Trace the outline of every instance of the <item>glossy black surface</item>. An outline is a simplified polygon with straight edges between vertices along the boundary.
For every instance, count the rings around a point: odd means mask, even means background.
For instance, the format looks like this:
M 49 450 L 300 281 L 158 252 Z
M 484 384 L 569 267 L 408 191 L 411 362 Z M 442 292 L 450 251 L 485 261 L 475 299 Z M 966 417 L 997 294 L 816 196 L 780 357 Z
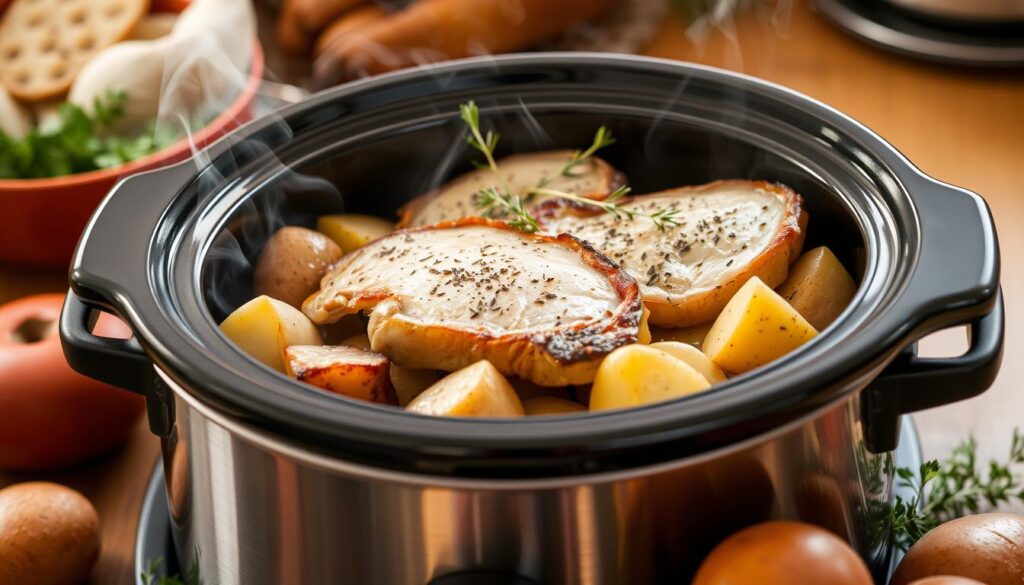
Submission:
M 998 258 L 993 224 L 982 199 L 925 177 L 876 135 L 836 111 L 785 89 L 735 74 L 673 62 L 615 56 L 538 54 L 461 62 L 381 77 L 336 88 L 246 127 L 213 148 L 197 167 L 193 162 L 129 179 L 107 200 L 84 235 L 71 274 L 74 291 L 90 303 L 117 311 L 132 324 L 148 356 L 183 387 L 242 420 L 342 458 L 416 472 L 488 477 L 544 477 L 623 469 L 682 458 L 751 438 L 848 396 L 870 382 L 896 354 L 929 331 L 975 319 L 991 311 L 998 285 Z M 831 244 L 861 276 L 861 288 L 851 308 L 820 337 L 781 360 L 701 394 L 665 404 L 578 417 L 508 421 L 433 419 L 317 392 L 255 364 L 218 333 L 217 320 L 248 297 L 248 264 L 271 231 L 283 223 L 308 223 L 316 214 L 347 209 L 387 214 L 407 199 L 466 169 L 469 156 L 456 113 L 458 104 L 471 99 L 480 104 L 482 120 L 502 131 L 504 151 L 584 145 L 600 122 L 611 126 L 620 140 L 606 155 L 628 175 L 638 192 L 720 178 L 746 177 L 786 182 L 802 193 L 811 212 L 809 242 Z M 942 377 L 931 371 L 924 382 L 897 388 L 909 401 Z M 138 388 L 158 401 L 162 390 L 153 377 Z M 978 355 L 992 372 L 999 364 L 991 355 Z
M 954 65 L 988 68 L 1024 68 L 1024 22 L 971 22 L 941 18 L 904 9 L 886 0 L 814 0 L 817 7 L 838 26 L 848 33 L 879 48 L 914 58 Z

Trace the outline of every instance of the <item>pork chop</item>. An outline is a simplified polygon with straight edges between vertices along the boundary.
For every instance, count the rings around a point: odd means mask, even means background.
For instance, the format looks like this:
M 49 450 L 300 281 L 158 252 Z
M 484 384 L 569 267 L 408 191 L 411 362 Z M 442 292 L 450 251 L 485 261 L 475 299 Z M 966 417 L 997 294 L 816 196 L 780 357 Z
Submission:
M 544 231 L 552 234 L 569 233 L 587 242 L 616 262 L 639 282 L 651 324 L 666 327 L 686 327 L 713 321 L 736 291 L 752 276 L 757 276 L 773 288 L 785 280 L 789 266 L 798 256 L 802 246 L 807 218 L 800 196 L 786 187 L 772 183 L 734 180 L 717 182 L 695 187 L 686 187 L 620 200 L 621 210 L 649 213 L 664 209 L 677 209 L 677 225 L 659 229 L 649 217 L 617 218 L 596 208 L 567 203 L 563 200 L 550 201 L 536 213 Z
M 307 299 L 302 308 L 315 324 L 329 324 L 348 314 L 363 311 L 369 313 L 368 334 L 372 350 L 388 356 L 399 366 L 454 371 L 485 358 L 501 371 L 548 387 L 591 382 L 601 359 L 617 347 L 637 342 L 642 326 L 643 309 L 637 282 L 611 261 L 570 235 L 550 236 L 522 233 L 499 221 L 476 218 L 466 219 L 392 233 L 343 257 L 323 278 L 320 291 Z
M 535 187 L 543 181 L 547 181 L 545 187 L 563 191 L 591 199 L 603 199 L 624 183 L 623 176 L 606 162 L 598 158 L 588 159 L 572 169 L 570 176 L 561 176 L 562 169 L 573 156 L 573 151 L 564 150 L 515 155 L 499 160 L 498 165 L 510 188 L 526 198 L 528 189 Z M 489 169 L 478 169 L 454 179 L 437 189 L 413 200 L 399 211 L 399 227 L 416 227 L 468 217 L 482 215 L 475 203 L 476 194 L 487 187 L 501 187 L 500 183 Z M 527 201 L 530 206 L 538 205 L 550 197 L 534 196 Z M 499 215 L 492 219 L 503 219 Z

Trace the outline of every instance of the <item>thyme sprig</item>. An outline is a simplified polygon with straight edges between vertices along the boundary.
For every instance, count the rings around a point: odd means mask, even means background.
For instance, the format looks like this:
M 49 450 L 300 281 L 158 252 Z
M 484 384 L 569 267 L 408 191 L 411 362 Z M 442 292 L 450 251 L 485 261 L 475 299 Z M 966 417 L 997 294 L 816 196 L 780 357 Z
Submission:
M 911 488 L 915 494 L 908 500 L 898 497 L 889 511 L 889 531 L 891 542 L 905 550 L 938 524 L 969 514 L 978 513 L 1016 500 L 1024 501 L 1024 482 L 1014 471 L 1014 466 L 1024 464 L 1024 434 L 1014 429 L 1009 456 L 1005 464 L 991 459 L 987 467 L 979 467 L 976 454 L 977 444 L 973 438 L 969 438 L 954 449 L 948 458 L 940 462 L 936 460 L 926 461 L 916 471 L 906 467 L 896 469 L 899 485 Z
M 531 233 L 539 231 L 539 225 L 524 205 L 539 194 L 573 201 L 585 205 L 599 208 L 619 219 L 633 219 L 637 217 L 646 217 L 652 220 L 657 228 L 663 230 L 679 223 L 677 217 L 682 211 L 672 208 L 659 209 L 651 213 L 623 208 L 619 203 L 630 191 L 629 187 L 620 187 L 603 200 L 592 200 L 571 193 L 547 187 L 554 178 L 548 177 L 541 180 L 523 195 L 513 191 L 500 170 L 494 156 L 500 135 L 492 131 L 482 132 L 480 128 L 478 106 L 472 101 L 460 105 L 460 117 L 469 129 L 466 139 L 469 145 L 484 155 L 486 163 L 477 166 L 489 169 L 499 181 L 499 186 L 482 189 L 474 196 L 474 204 L 487 217 L 512 217 L 507 221 L 513 227 Z M 600 126 L 591 145 L 585 150 L 577 150 L 561 170 L 558 176 L 571 177 L 578 166 L 591 159 L 597 151 L 616 142 L 611 133 L 605 126 Z

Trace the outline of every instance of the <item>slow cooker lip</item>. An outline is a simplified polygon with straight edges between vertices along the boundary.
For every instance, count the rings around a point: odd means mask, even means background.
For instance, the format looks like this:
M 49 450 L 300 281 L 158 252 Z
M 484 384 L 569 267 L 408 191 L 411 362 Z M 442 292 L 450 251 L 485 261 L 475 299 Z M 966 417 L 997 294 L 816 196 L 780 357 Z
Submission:
M 392 467 L 410 467 L 428 473 L 488 476 L 578 475 L 678 458 L 749 438 L 840 399 L 872 376 L 909 339 L 914 323 L 890 322 L 901 315 L 886 315 L 917 258 L 916 213 L 899 176 L 924 177 L 890 146 L 862 126 L 830 108 L 788 90 L 755 79 L 710 68 L 644 58 L 579 54 L 547 54 L 471 60 L 432 67 L 425 71 L 402 72 L 330 90 L 280 113 L 284 119 L 318 109 L 342 96 L 366 95 L 445 74 L 451 79 L 486 68 L 505 73 L 512 69 L 533 67 L 574 71 L 582 66 L 698 76 L 781 101 L 794 101 L 811 120 L 827 121 L 888 169 L 881 169 L 903 208 L 883 226 L 861 225 L 869 252 L 868 269 L 854 305 L 827 335 L 790 356 L 756 372 L 759 389 L 740 394 L 734 390 L 753 376 L 740 377 L 713 391 L 683 400 L 633 410 L 538 421 L 506 421 L 442 420 L 419 417 L 316 393 L 258 367 L 220 337 L 208 313 L 201 317 L 201 342 L 216 345 L 219 352 L 187 351 L 197 336 L 195 314 L 187 324 L 179 312 L 185 299 L 175 299 L 159 288 L 180 276 L 171 265 L 180 260 L 183 245 L 179 240 L 169 251 L 164 239 L 177 215 L 168 208 L 149 246 L 150 290 L 161 307 L 160 315 L 131 315 L 144 344 L 157 365 L 182 385 L 237 417 L 335 455 Z M 889 252 L 902 254 L 907 264 L 900 274 L 878 275 L 877 246 L 883 243 L 870 229 L 893 230 L 897 219 L 905 231 Z M 234 135 L 253 136 L 270 123 L 256 121 Z M 839 348 L 827 340 L 858 332 Z M 213 159 L 230 148 L 224 142 L 213 149 Z M 276 391 L 290 384 L 296 390 L 285 394 Z M 199 292 L 193 274 L 192 286 L 191 295 Z M 752 413 L 758 413 L 757 424 L 751 424 Z

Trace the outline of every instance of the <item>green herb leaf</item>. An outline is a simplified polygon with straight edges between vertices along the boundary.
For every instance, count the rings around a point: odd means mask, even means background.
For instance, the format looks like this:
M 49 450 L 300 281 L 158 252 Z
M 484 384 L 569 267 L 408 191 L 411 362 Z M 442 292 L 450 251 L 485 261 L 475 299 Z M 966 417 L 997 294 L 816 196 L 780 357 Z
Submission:
M 157 128 L 154 122 L 137 135 L 129 137 L 112 135 L 109 127 L 124 115 L 125 93 L 117 92 L 95 99 L 92 115 L 72 103 L 61 104 L 57 115 L 51 122 L 31 131 L 24 138 L 14 139 L 0 131 L 0 178 L 27 179 L 62 176 L 118 166 L 148 155 L 170 145 L 180 137 L 180 133 L 168 128 Z

